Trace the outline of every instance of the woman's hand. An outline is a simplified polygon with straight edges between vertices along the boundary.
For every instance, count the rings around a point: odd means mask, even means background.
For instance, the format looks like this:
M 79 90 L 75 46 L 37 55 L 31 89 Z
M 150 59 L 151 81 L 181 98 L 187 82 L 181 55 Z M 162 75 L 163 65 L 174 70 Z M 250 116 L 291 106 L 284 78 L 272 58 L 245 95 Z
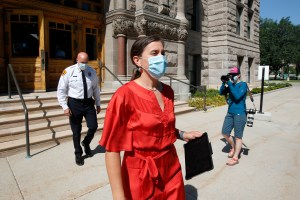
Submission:
M 198 137 L 200 137 L 204 134 L 198 131 L 187 131 L 189 132 L 184 132 L 183 135 L 183 140 L 187 142 L 194 139 Z

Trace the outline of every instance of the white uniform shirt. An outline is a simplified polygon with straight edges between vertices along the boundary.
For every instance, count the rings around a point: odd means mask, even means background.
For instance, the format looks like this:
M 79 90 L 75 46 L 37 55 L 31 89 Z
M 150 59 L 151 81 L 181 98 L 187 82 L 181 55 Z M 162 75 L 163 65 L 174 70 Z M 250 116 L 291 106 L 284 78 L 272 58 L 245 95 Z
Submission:
M 83 71 L 79 70 L 78 64 L 73 65 L 68 67 L 63 71 L 58 84 L 57 93 L 58 102 L 63 109 L 64 110 L 68 108 L 67 101 L 67 97 L 71 97 L 77 99 L 84 99 L 84 90 L 83 86 L 82 73 L 84 73 L 86 77 L 87 89 L 87 97 L 89 98 L 94 97 L 96 106 L 100 106 L 100 91 L 98 78 L 95 70 L 89 66 Z

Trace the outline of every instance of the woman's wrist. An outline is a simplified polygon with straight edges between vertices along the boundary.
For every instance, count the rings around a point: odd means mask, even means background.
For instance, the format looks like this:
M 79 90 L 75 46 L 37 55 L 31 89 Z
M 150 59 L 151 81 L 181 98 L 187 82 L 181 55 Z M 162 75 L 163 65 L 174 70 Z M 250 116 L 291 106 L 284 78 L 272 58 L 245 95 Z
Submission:
M 179 130 L 179 139 L 184 140 L 184 134 L 185 132 L 181 130 Z

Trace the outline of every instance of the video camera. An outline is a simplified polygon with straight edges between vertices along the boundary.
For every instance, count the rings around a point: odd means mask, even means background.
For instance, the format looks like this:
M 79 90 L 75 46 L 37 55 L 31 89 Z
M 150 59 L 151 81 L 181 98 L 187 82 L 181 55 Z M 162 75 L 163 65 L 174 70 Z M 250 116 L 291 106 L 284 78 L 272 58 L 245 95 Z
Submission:
M 231 76 L 230 74 L 226 74 L 228 75 L 223 75 L 221 76 L 221 80 L 222 82 L 226 82 L 230 80 Z

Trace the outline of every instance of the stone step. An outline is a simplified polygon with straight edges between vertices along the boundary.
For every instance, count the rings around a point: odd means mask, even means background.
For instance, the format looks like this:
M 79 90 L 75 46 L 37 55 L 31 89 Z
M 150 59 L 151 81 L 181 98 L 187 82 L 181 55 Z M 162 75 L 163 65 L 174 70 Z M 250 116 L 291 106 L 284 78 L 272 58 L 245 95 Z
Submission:
M 60 126 L 67 125 L 69 124 L 69 120 L 62 113 L 60 109 L 59 111 L 57 111 L 53 112 L 46 116 L 44 116 L 40 113 L 30 117 L 29 126 L 29 128 L 30 132 L 45 129 L 49 129 Z M 13 117 L 2 119 L 1 118 L 0 125 L 0 137 L 6 136 L 8 136 L 25 133 L 24 132 L 25 129 L 25 125 L 23 116 L 16 116 L 18 117 Z M 191 111 L 195 108 L 191 107 L 188 107 L 184 102 L 175 102 L 175 110 L 178 114 L 180 113 L 184 113 L 190 111 Z M 105 106 L 101 113 L 97 115 L 98 121 L 98 123 L 102 123 L 104 119 L 105 113 L 104 113 L 107 106 Z M 83 119 L 83 122 L 85 122 L 85 119 Z M 1 142 L 1 138 L 0 138 L 0 142 Z
M 49 99 L 58 101 L 57 100 L 56 91 L 54 92 L 36 93 L 23 94 L 23 99 L 27 102 L 41 100 Z M 16 103 L 21 102 L 19 95 L 13 94 L 10 99 L 7 95 L 3 96 L 5 95 L 0 96 L 0 104 L 11 103 Z M 107 91 L 101 91 L 100 94 L 101 98 L 111 98 L 112 96 L 115 92 L 114 90 L 111 90 Z
M 69 129 L 69 120 L 66 116 L 62 116 L 62 119 L 60 120 L 52 120 L 54 121 L 48 120 L 43 120 L 42 122 L 31 124 L 29 124 L 29 127 L 30 133 L 46 129 L 48 131 L 56 127 L 67 126 Z M 21 126 L 15 126 L 13 127 L 0 129 L 0 141 L 1 143 L 5 135 L 6 136 L 19 135 L 23 135 L 25 132 L 25 125 L 23 122 Z M 98 123 L 103 123 L 104 119 L 105 113 L 101 113 L 97 115 Z M 83 119 L 83 125 L 85 125 L 85 119 Z
M 52 107 L 52 109 L 51 109 L 45 105 L 44 106 L 46 107 L 39 108 L 41 109 L 35 107 L 34 109 L 29 110 L 29 114 L 28 115 L 29 121 L 33 120 L 40 119 L 48 118 L 58 116 L 63 116 L 63 112 L 60 106 L 59 107 L 57 101 L 56 103 L 56 107 L 54 103 L 51 103 Z M 6 112 L 7 111 L 2 112 L 0 111 L 1 118 L 0 119 L 0 125 L 5 124 L 7 124 L 19 122 L 24 122 L 25 118 L 23 109 L 19 109 L 16 106 L 14 111 L 13 107 L 8 109 L 11 110 Z M 174 104 L 175 107 L 183 107 L 188 106 L 188 103 L 183 101 L 176 101 Z M 107 108 L 109 100 L 105 99 L 103 104 L 101 106 L 102 111 L 100 112 L 104 112 Z M 4 112 L 5 113 L 7 114 L 5 116 Z
M 53 109 L 47 110 L 49 109 L 41 110 L 36 110 L 32 111 L 32 114 L 30 111 L 28 115 L 29 121 L 41 119 L 56 118 L 54 117 L 64 116 L 63 111 L 61 107 L 57 107 L 57 109 Z M 18 115 L 15 113 L 14 113 L 10 115 L 6 115 L 6 116 L 2 115 L 0 116 L 4 116 L 0 118 L 0 125 L 7 124 L 5 125 L 20 122 L 24 122 L 25 118 L 23 110 L 22 112 L 18 111 Z M 105 105 L 101 105 L 101 112 L 105 112 L 105 111 L 107 108 L 107 104 L 103 104 Z
M 41 100 L 32 102 L 29 104 L 28 105 L 26 101 L 26 106 L 29 111 L 37 110 L 52 109 L 61 109 L 57 101 L 57 99 L 53 100 L 54 101 L 47 99 L 43 99 L 45 100 Z M 24 109 L 20 101 L 19 104 L 13 105 L 4 105 L 1 103 L 0 109 L 0 113 L 1 117 L 2 115 L 4 116 L 11 113 L 24 113 Z M 110 98 L 106 97 L 108 98 L 101 98 L 101 104 L 103 105 L 108 104 L 108 103 L 110 100 Z
M 68 130 L 64 130 L 60 131 L 54 133 L 49 131 L 50 132 L 40 135 L 34 135 L 36 136 L 31 135 L 30 140 L 30 145 L 32 145 L 44 143 L 55 140 L 59 140 L 65 138 L 71 137 L 72 133 L 69 127 L 68 126 Z M 19 148 L 23 148 L 27 145 L 26 144 L 25 134 L 22 134 L 23 138 L 19 138 L 19 139 L 2 142 L 0 146 L 0 152 L 3 152 L 16 149 Z M 186 106 L 188 107 L 175 107 L 175 115 L 183 114 L 183 113 L 195 111 L 194 107 L 190 107 Z M 82 134 L 86 134 L 87 130 L 87 129 L 86 125 L 85 127 L 83 122 Z M 103 128 L 103 124 L 101 123 L 102 124 L 98 124 L 98 130 L 96 131 L 101 131 Z M 180 104 L 181 103 L 177 104 L 180 105 Z

